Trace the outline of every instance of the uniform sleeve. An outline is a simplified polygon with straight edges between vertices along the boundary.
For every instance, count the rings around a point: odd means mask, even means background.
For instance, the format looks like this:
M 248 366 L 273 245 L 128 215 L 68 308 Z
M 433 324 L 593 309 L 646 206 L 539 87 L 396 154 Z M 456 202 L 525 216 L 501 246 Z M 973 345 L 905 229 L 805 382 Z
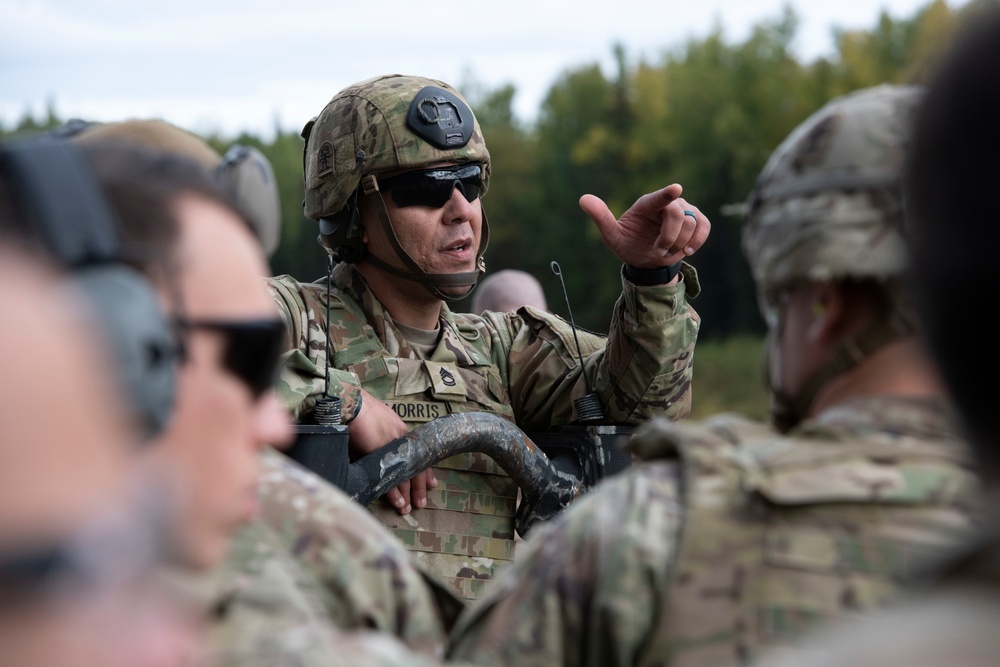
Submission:
M 659 600 L 663 599 L 675 546 L 680 514 L 676 468 L 669 463 L 650 463 L 601 484 L 569 508 L 562 516 L 531 535 L 509 570 L 495 582 L 489 593 L 462 614 L 451 637 L 449 657 L 483 665 L 518 665 L 524 667 L 570 665 L 602 667 L 632 665 L 639 661 L 658 613 Z
M 572 422 L 577 418 L 572 401 L 587 394 L 588 385 L 599 395 L 608 422 L 638 424 L 656 415 L 679 419 L 689 413 L 693 356 L 700 318 L 687 301 L 700 291 L 696 271 L 685 263 L 680 282 L 671 286 L 636 286 L 622 276 L 623 292 L 615 306 L 608 338 L 577 331 L 585 362 L 581 368 L 571 325 L 557 316 L 530 308 L 521 308 L 516 316 L 486 315 L 498 331 L 494 359 L 506 373 L 511 403 L 519 426 L 527 430 Z
M 325 313 L 316 314 L 315 310 L 319 304 L 310 299 L 303 285 L 289 276 L 265 278 L 266 285 L 274 300 L 288 331 L 287 349 L 283 356 L 281 369 L 276 388 L 280 399 L 297 421 L 301 414 L 312 410 L 318 398 L 322 397 L 327 390 L 326 381 L 326 332 L 320 324 L 326 321 Z M 355 373 L 331 367 L 329 371 L 329 395 L 340 397 L 342 402 L 342 423 L 347 423 L 355 414 L 360 396 L 360 381 Z

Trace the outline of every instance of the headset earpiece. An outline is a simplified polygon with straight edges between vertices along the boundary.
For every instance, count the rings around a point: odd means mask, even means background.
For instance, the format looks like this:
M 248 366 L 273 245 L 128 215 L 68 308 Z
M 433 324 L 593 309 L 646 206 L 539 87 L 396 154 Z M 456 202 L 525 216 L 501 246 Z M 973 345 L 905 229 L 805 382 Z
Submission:
M 0 147 L 0 163 L 30 224 L 26 232 L 44 245 L 56 259 L 73 272 L 73 281 L 90 300 L 107 336 L 109 350 L 116 360 L 125 398 L 148 436 L 155 435 L 165 426 L 173 407 L 177 345 L 172 329 L 166 321 L 155 290 L 142 274 L 125 263 L 114 216 L 85 157 L 77 148 L 67 141 L 51 137 L 20 141 Z
M 319 242 L 330 251 L 333 258 L 338 262 L 357 263 L 365 256 L 364 231 L 361 221 L 360 211 L 356 201 L 348 202 L 342 210 L 331 216 L 319 219 L 320 236 Z
M 260 151 L 252 147 L 236 144 L 229 149 L 216 169 L 215 176 L 216 183 L 238 205 L 253 227 L 267 255 L 272 255 L 279 245 L 281 238 L 281 220 L 280 201 L 276 179 L 271 164 Z

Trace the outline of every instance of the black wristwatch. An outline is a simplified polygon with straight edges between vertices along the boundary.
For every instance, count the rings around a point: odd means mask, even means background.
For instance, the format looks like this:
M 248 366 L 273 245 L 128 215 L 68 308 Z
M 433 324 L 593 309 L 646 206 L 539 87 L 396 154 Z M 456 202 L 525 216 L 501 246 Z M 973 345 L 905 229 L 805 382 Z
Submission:
M 639 268 L 625 263 L 623 270 L 625 277 L 634 284 L 640 286 L 649 286 L 666 284 L 672 280 L 679 272 L 683 262 L 679 261 L 674 264 L 666 267 L 648 268 Z

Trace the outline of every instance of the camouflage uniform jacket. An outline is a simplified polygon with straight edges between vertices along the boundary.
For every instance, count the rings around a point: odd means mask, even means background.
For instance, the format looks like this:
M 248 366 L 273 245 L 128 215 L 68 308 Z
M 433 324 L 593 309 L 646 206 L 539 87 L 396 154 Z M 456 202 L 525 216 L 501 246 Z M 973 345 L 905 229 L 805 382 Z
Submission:
M 655 420 L 643 426 L 632 441 L 633 449 L 645 458 L 658 457 L 602 484 L 529 539 L 513 566 L 476 605 L 464 613 L 454 631 L 450 655 L 484 664 L 535 665 L 743 665 L 763 651 L 789 642 L 817 620 L 883 604 L 897 595 L 897 579 L 911 571 L 916 562 L 968 534 L 972 527 L 976 485 L 969 458 L 943 402 L 887 397 L 854 400 L 828 410 L 783 437 L 767 426 L 726 414 L 699 425 Z
M 336 488 L 275 451 L 264 453 L 264 472 L 259 488 L 260 512 L 256 519 L 236 533 L 226 561 L 203 583 L 200 595 L 214 611 L 210 622 L 212 662 L 241 664 L 240 655 L 283 656 L 288 645 L 302 652 L 299 661 L 288 664 L 331 664 L 328 638 L 341 630 L 373 630 L 396 637 L 409 653 L 441 658 L 448 630 L 462 605 L 437 582 L 423 573 L 405 549 L 376 519 Z M 260 664 L 287 664 L 263 660 Z
M 574 421 L 573 399 L 586 394 L 585 373 L 602 400 L 608 419 L 620 423 L 637 423 L 657 413 L 678 419 L 689 411 L 692 353 L 700 320 L 686 299 L 698 293 L 696 272 L 686 265 L 680 285 L 639 287 L 623 279 L 624 293 L 616 306 L 610 339 L 582 332 L 579 339 L 586 358 L 581 371 L 570 326 L 556 316 L 526 307 L 517 313 L 457 314 L 442 307 L 440 340 L 428 359 L 420 358 L 352 266 L 341 263 L 333 272 L 330 334 L 332 346 L 330 393 L 342 397 L 345 421 L 355 413 L 360 387 L 389 404 L 410 427 L 453 412 L 484 411 L 510 418 L 526 431 Z M 483 455 L 465 454 L 441 461 L 434 471 L 441 484 L 428 494 L 428 506 L 403 517 L 382 500 L 371 508 L 422 561 L 464 598 L 475 598 L 498 567 L 513 558 L 516 487 L 497 465 Z M 278 392 L 297 416 L 310 411 L 324 391 L 326 358 L 326 279 L 306 285 L 284 275 L 268 282 L 288 325 L 292 342 Z

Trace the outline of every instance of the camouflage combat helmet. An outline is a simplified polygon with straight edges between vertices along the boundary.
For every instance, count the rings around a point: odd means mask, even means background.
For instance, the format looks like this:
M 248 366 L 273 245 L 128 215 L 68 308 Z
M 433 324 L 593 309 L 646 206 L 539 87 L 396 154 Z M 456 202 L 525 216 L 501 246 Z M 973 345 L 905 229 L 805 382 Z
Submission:
M 489 230 L 484 211 L 481 242 L 477 258 L 477 271 L 466 274 L 426 274 L 399 245 L 384 205 L 376 206 L 386 234 L 409 271 L 402 271 L 365 252 L 358 202 L 360 196 L 378 196 L 378 177 L 387 172 L 425 168 L 447 164 L 479 164 L 482 170 L 482 196 L 487 192 L 490 176 L 490 156 L 477 120 L 463 97 L 448 84 L 432 79 L 394 74 L 369 79 L 345 88 L 332 98 L 320 114 L 305 125 L 302 135 L 305 140 L 303 161 L 305 182 L 304 214 L 320 223 L 320 242 L 337 261 L 357 262 L 364 259 L 400 277 L 421 282 L 439 298 L 454 299 L 462 297 L 443 293 L 439 287 L 467 286 L 471 290 L 484 270 L 482 256 L 488 243 Z
M 238 144 L 232 146 L 223 157 L 201 138 L 179 127 L 158 119 L 144 119 L 105 123 L 91 123 L 71 121 L 61 133 L 82 144 L 110 141 L 123 141 L 141 144 L 152 149 L 187 158 L 197 163 L 209 173 L 215 182 L 243 212 L 268 255 L 273 254 L 280 242 L 281 216 L 277 182 L 270 164 L 264 155 L 254 148 Z
M 890 303 L 884 318 L 848 343 L 851 349 L 839 351 L 825 369 L 811 378 L 797 396 L 785 396 L 772 384 L 772 414 L 778 427 L 789 427 L 802 418 L 821 386 L 835 375 L 842 373 L 880 346 L 912 331 L 911 317 L 903 305 L 898 286 L 909 261 L 905 244 L 901 178 L 911 127 L 923 91 L 920 87 L 884 85 L 848 94 L 830 102 L 797 127 L 770 156 L 749 198 L 748 218 L 743 233 L 743 249 L 752 270 L 761 310 L 773 335 L 781 318 L 775 297 L 801 283 L 843 279 L 872 280 L 885 284 Z
M 828 103 L 796 128 L 774 152 L 763 169 L 750 196 L 748 218 L 743 234 L 743 247 L 759 290 L 778 290 L 802 281 L 820 281 L 840 278 L 883 279 L 902 275 L 907 263 L 902 227 L 902 205 L 900 181 L 909 132 L 922 88 L 884 85 L 842 96 Z

